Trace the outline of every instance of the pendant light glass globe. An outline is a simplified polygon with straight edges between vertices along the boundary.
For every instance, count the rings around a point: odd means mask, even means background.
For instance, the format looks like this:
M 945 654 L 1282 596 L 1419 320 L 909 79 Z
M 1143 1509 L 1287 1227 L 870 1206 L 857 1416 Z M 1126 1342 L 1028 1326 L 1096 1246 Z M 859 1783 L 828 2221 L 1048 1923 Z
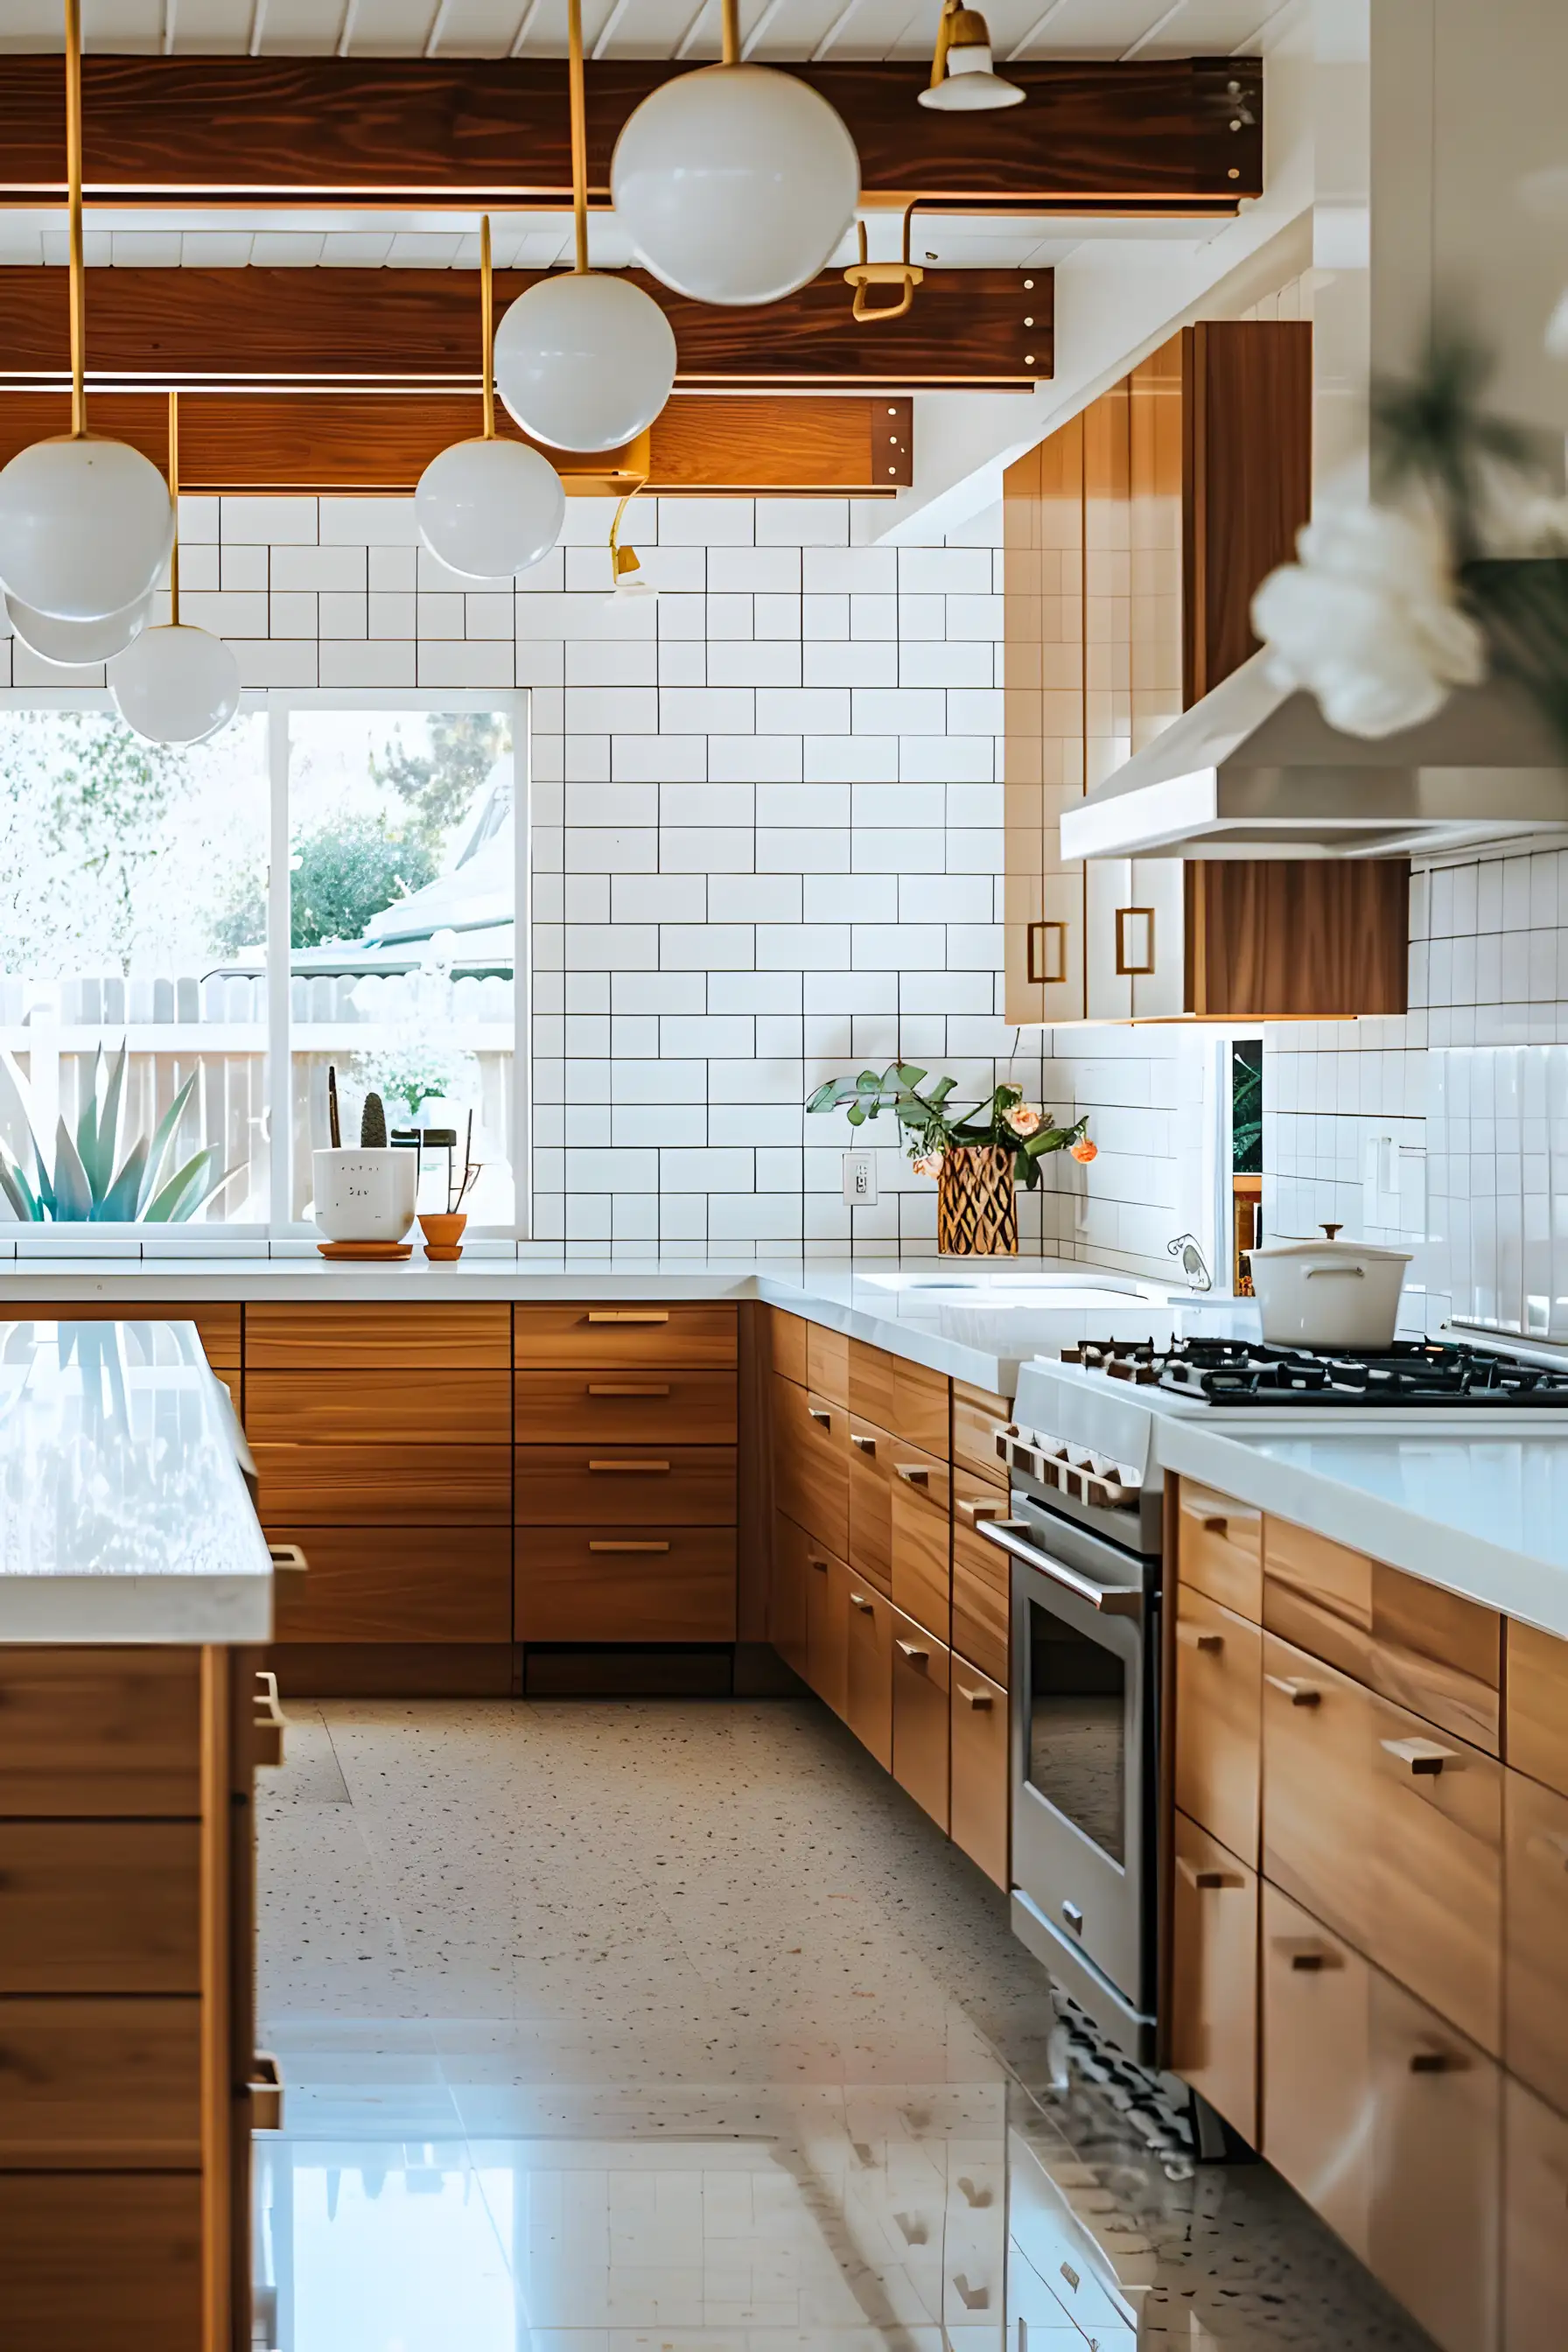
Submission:
M 449 446 L 427 465 L 415 491 L 416 519 L 421 537 L 433 554 L 455 572 L 477 578 L 500 578 L 531 569 L 556 546 L 565 520 L 565 499 L 561 478 L 546 458 L 525 444 L 496 438 L 475 438 Z
M 6 615 L 16 635 L 34 654 L 61 667 L 95 665 L 116 657 L 142 632 L 152 613 L 152 592 L 120 612 L 95 622 L 62 621 L 38 613 L 8 593 L 5 598 Z
M 118 713 L 136 733 L 155 743 L 189 747 L 216 734 L 233 718 L 240 701 L 240 677 L 237 657 L 223 639 L 195 626 L 176 624 L 146 629 L 110 667 L 109 681 Z
M 524 431 L 555 447 L 587 452 L 621 447 L 647 428 L 662 410 L 672 390 L 677 362 L 676 339 L 662 308 L 642 289 L 622 276 L 586 272 L 556 274 L 542 280 L 512 303 L 500 320 L 494 344 L 496 387 L 507 410 Z
M 680 74 L 659 86 L 636 109 L 621 131 L 611 164 L 615 212 L 639 256 L 660 281 L 688 297 L 717 306 L 771 303 L 797 289 L 823 269 L 853 221 L 859 191 L 859 162 L 851 136 L 837 111 L 806 83 L 787 73 L 748 64 L 724 64 Z
M 117 440 L 84 436 L 46 439 L 20 450 L 0 471 L 0 576 L 7 591 L 38 613 L 59 620 L 97 621 L 123 610 L 152 591 L 173 547 L 174 520 L 167 485 L 156 467 L 137 450 Z

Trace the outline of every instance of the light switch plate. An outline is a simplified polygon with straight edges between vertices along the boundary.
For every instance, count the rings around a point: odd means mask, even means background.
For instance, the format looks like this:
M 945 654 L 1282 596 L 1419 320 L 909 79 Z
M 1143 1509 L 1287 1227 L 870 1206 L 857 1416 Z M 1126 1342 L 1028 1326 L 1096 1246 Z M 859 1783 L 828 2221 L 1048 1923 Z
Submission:
M 876 1204 L 879 1196 L 875 1159 L 870 1151 L 847 1151 L 842 1156 L 842 1190 L 844 1202 L 852 1207 Z

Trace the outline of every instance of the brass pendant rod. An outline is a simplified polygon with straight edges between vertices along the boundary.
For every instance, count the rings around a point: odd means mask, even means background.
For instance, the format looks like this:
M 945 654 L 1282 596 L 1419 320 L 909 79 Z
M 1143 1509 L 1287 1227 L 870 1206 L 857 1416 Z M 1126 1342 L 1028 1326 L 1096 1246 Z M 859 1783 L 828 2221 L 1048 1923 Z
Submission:
M 739 0 L 721 0 L 722 20 L 722 62 L 729 67 L 742 62 L 742 50 L 739 16 Z
M 936 89 L 946 77 L 947 58 L 950 45 L 951 19 L 963 0 L 944 0 L 938 25 L 930 88 Z
M 83 174 L 81 94 L 81 0 L 65 0 L 66 62 L 66 136 L 68 207 L 69 308 L 72 391 L 70 438 L 86 436 L 85 383 L 85 277 L 82 187 Z
M 480 231 L 483 437 L 488 440 L 496 438 L 493 351 L 493 312 L 494 309 L 490 222 L 488 213 L 481 217 Z
M 568 0 L 570 121 L 575 249 L 574 274 L 589 273 L 586 177 L 585 79 L 581 0 Z
M 180 599 L 178 499 L 179 494 L 178 393 L 172 390 L 169 395 L 167 478 L 174 525 L 170 559 L 171 626 L 180 626 Z

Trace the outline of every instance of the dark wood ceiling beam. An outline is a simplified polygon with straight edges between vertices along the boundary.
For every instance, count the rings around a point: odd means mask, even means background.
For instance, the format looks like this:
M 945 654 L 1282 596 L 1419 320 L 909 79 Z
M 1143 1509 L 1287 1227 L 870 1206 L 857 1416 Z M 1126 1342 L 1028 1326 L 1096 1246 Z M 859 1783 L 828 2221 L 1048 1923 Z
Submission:
M 93 56 L 84 62 L 84 158 L 89 199 L 153 205 L 267 204 L 568 205 L 571 196 L 565 62 Z M 928 70 L 911 62 L 793 68 L 838 107 L 857 142 L 866 199 L 895 203 L 917 196 L 1045 208 L 1227 212 L 1262 190 L 1262 61 L 1228 58 L 1064 61 L 1008 67 L 1028 101 L 1005 112 L 936 113 L 915 104 Z M 0 203 L 33 203 L 62 195 L 64 183 L 63 66 L 57 57 L 0 56 Z M 593 192 L 606 193 L 611 152 L 621 124 L 643 97 L 682 68 L 609 58 L 587 67 L 589 172 Z
M 197 394 L 180 401 L 181 488 L 189 494 L 408 494 L 432 457 L 478 429 L 477 402 L 450 394 L 385 397 L 258 394 L 216 396 Z M 859 397 L 688 397 L 676 394 L 653 427 L 646 488 L 654 492 L 752 495 L 824 494 L 889 497 L 912 480 L 912 415 L 909 400 Z M 132 443 L 162 468 L 167 461 L 168 402 L 146 393 L 100 395 L 91 404 L 92 428 Z M 19 394 L 0 399 L 0 465 L 29 443 L 69 429 L 68 394 Z M 636 447 L 593 457 L 549 451 L 572 492 L 615 493 L 641 483 L 643 460 Z M 497 425 L 504 437 L 521 438 L 502 414 Z
M 87 352 L 89 387 L 246 390 L 269 383 L 302 390 L 479 389 L 479 312 L 477 273 L 400 268 L 95 268 L 89 278 Z M 930 271 L 903 319 L 858 326 L 851 319 L 852 293 L 838 273 L 827 273 L 784 301 L 751 310 L 720 309 L 679 298 L 646 275 L 637 278 L 665 309 L 676 333 L 681 389 L 1026 389 L 1053 373 L 1053 287 L 1049 270 Z M 62 268 L 0 268 L 0 389 L 54 388 L 68 382 L 68 276 Z M 537 280 L 539 273 L 497 272 L 497 315 Z

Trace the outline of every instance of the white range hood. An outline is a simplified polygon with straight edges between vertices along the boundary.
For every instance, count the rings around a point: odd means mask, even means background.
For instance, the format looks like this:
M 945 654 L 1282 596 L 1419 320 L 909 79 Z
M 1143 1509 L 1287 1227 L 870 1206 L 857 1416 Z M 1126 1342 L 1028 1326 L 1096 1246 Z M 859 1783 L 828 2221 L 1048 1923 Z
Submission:
M 1259 652 L 1061 817 L 1061 853 L 1072 860 L 1157 856 L 1251 859 L 1428 855 L 1483 842 L 1568 828 L 1568 768 L 1561 744 L 1531 703 L 1506 681 L 1456 690 L 1440 713 L 1425 725 L 1373 741 L 1330 727 L 1310 695 L 1275 687 L 1266 676 L 1267 656 Z

